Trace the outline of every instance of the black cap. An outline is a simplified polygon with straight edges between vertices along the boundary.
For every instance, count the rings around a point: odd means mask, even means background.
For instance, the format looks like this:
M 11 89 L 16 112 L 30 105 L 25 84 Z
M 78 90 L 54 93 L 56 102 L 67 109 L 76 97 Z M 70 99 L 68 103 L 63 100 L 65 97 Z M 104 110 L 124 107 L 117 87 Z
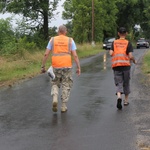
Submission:
M 125 27 L 120 27 L 118 31 L 119 33 L 123 34 L 127 32 Z

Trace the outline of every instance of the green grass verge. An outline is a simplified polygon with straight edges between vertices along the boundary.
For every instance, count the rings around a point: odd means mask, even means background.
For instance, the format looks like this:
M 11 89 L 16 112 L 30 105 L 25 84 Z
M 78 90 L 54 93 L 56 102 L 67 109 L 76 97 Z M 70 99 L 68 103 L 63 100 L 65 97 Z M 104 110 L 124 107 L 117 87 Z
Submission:
M 101 44 L 97 44 L 94 46 L 93 46 L 89 44 L 84 44 L 82 45 L 77 45 L 78 47 L 77 53 L 78 53 L 79 58 L 83 58 L 98 54 L 99 53 L 105 50 L 102 49 L 102 48 Z
M 145 55 L 143 59 L 143 64 L 142 69 L 145 74 L 150 75 L 150 66 L 149 68 L 150 64 L 150 51 L 148 51 Z
M 18 56 L 12 56 L 5 58 L 7 57 L 0 57 L 0 65 L 1 63 L 0 70 L 0 87 L 7 85 L 12 85 L 12 84 L 24 79 L 29 78 L 31 78 L 39 74 L 40 74 L 41 64 L 44 54 L 45 50 L 41 51 L 40 51 L 32 53 L 25 51 L 22 57 Z M 92 56 L 104 51 L 101 47 L 102 47 L 101 44 L 97 44 L 94 46 L 93 46 L 90 44 L 85 44 L 81 45 L 77 45 L 77 51 L 79 58 L 83 58 Z M 50 58 L 49 58 L 46 64 L 46 68 L 47 68 L 51 65 Z

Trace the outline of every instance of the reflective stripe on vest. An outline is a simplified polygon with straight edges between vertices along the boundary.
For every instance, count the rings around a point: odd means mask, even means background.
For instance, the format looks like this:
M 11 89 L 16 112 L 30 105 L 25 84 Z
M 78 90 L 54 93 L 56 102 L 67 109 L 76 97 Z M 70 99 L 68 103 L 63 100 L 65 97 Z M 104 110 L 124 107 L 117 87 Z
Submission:
M 72 67 L 71 52 L 71 45 L 72 39 L 66 36 L 62 35 L 54 37 L 51 39 L 52 49 L 52 66 L 55 68 L 70 68 Z
M 128 41 L 124 39 L 118 39 L 120 40 L 115 40 L 114 43 L 114 51 L 112 57 L 112 67 L 123 66 L 130 66 L 130 61 L 129 57 L 126 53 L 127 48 L 128 44 Z

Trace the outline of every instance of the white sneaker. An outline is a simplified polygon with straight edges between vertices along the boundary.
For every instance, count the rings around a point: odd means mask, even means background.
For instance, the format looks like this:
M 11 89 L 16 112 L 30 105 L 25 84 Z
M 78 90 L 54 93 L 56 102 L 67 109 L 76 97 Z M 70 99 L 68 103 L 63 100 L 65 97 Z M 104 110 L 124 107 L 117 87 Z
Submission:
M 61 110 L 62 114 L 63 113 L 67 111 L 67 108 L 66 103 L 62 103 Z
M 58 99 L 58 96 L 57 95 L 53 95 L 53 100 L 52 105 L 53 107 L 52 108 L 53 112 L 57 112 Z

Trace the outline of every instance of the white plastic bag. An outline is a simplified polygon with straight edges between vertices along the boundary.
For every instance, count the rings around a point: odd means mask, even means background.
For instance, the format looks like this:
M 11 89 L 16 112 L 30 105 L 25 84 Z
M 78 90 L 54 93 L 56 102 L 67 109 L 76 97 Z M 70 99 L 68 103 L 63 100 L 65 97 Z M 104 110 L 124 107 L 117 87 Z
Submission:
M 48 75 L 52 78 L 53 81 L 55 79 L 55 75 L 53 71 L 53 67 L 51 65 L 47 71 Z

